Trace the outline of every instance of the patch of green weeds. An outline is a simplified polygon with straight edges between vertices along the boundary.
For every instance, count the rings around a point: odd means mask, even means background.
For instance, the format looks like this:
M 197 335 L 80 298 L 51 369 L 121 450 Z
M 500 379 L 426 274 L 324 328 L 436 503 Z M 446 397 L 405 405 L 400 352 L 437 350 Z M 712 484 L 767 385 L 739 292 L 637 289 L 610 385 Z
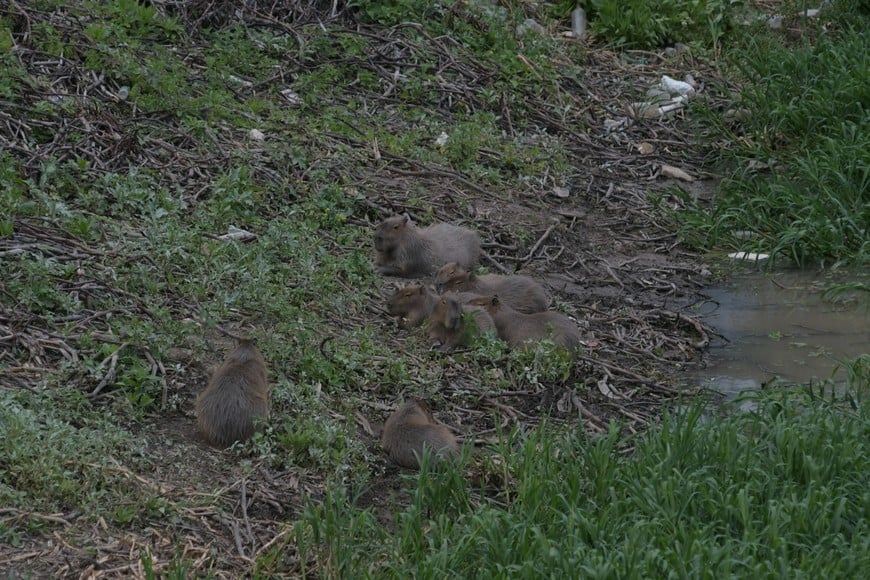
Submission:
M 6 258 L 6 265 L 12 268 L 13 274 L 6 279 L 9 295 L 14 296 L 14 305 L 28 310 L 38 315 L 61 316 L 79 311 L 82 305 L 80 300 L 62 289 L 63 283 L 74 278 L 76 267 L 74 263 L 64 263 L 35 256 L 20 255 Z
M 866 489 L 870 460 L 867 426 L 870 409 L 866 395 L 870 379 L 866 365 L 856 364 L 849 391 L 866 397 L 828 395 L 823 401 L 802 390 L 776 389 L 755 394 L 756 411 L 709 418 L 702 402 L 665 416 L 661 428 L 627 439 L 616 424 L 606 436 L 588 436 L 580 429 L 556 429 L 546 426 L 526 435 L 511 432 L 480 461 L 503 481 L 504 489 L 493 499 L 475 490 L 461 464 L 408 477 L 413 502 L 395 513 L 392 526 L 384 527 L 368 509 L 356 509 L 354 500 L 339 489 L 331 489 L 323 505 L 310 507 L 295 532 L 303 558 L 334 574 L 363 569 L 377 575 L 462 575 L 486 562 L 488 573 L 523 575 L 648 577 L 677 572 L 685 576 L 780 574 L 849 577 L 859 572 L 870 559 Z
M 128 433 L 117 427 L 109 414 L 94 411 L 88 406 L 70 407 L 53 397 L 29 393 L 25 396 L 0 389 L 0 425 L 4 434 L 0 447 L 0 503 L 20 509 L 48 513 L 68 510 L 72 507 L 82 508 L 89 517 L 96 517 L 104 513 L 100 506 L 110 506 L 123 497 L 134 497 L 137 492 L 129 487 L 128 482 L 116 468 L 120 461 L 128 465 L 137 463 L 143 451 Z M 10 528 L 0 528 L 0 535 L 10 533 Z M 82 400 L 80 395 L 69 400 Z
M 698 42 L 714 47 L 732 26 L 730 15 L 734 9 L 734 3 L 727 0 L 583 0 L 579 2 L 572 0 L 563 0 L 558 3 L 561 15 L 567 15 L 578 5 L 585 10 L 589 21 L 588 30 L 609 44 L 631 48 L 656 48 L 679 42 L 685 43 Z
M 748 47 L 735 56 L 749 81 L 737 105 L 753 112 L 746 124 L 747 135 L 733 137 L 733 146 L 724 157 L 736 170 L 722 184 L 712 211 L 697 206 L 679 214 L 687 238 L 706 247 L 722 244 L 739 249 L 766 252 L 800 265 L 841 262 L 859 265 L 870 259 L 870 198 L 870 125 L 864 104 L 870 101 L 870 46 L 862 25 L 821 36 L 814 45 L 794 48 L 783 47 L 765 31 L 749 41 Z M 752 232 L 753 241 L 738 240 L 734 232 Z M 767 166 L 767 170 L 752 169 L 752 165 Z

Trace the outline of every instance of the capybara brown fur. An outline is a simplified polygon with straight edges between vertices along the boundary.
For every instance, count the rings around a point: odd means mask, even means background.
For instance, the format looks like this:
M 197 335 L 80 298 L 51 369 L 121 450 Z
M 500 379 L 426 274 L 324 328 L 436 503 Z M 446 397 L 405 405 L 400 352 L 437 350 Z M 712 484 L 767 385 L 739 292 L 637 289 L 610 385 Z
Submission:
M 388 311 L 391 316 L 398 317 L 398 323 L 401 328 L 410 328 L 418 326 L 430 315 L 438 298 L 434 293 L 429 291 L 425 285 L 419 284 L 410 284 L 398 290 L 392 295 L 388 302 Z
M 398 318 L 398 325 L 402 328 L 412 328 L 418 326 L 429 317 L 439 297 L 423 284 L 412 283 L 396 291 L 390 298 L 387 305 L 389 314 Z M 462 303 L 479 296 L 473 293 L 456 293 L 452 295 Z
M 438 299 L 428 319 L 428 333 L 431 345 L 440 350 L 449 350 L 462 346 L 466 346 L 474 336 L 478 336 L 488 332 L 497 333 L 493 320 L 483 308 L 463 304 L 455 294 L 445 294 Z
M 408 214 L 388 218 L 378 225 L 374 233 L 375 259 L 377 269 L 381 274 L 411 278 L 431 275 L 444 263 L 454 261 L 466 268 L 471 268 L 478 263 L 480 252 L 480 240 L 477 233 L 469 229 L 444 223 L 437 223 L 424 228 L 419 228 L 413 223 Z
M 198 397 L 196 403 L 196 414 L 199 428 L 209 442 L 217 446 L 226 447 L 237 441 L 243 441 L 252 436 L 256 428 L 255 421 L 260 418 L 268 418 L 270 406 L 266 362 L 251 339 L 240 339 L 237 347 L 214 374 L 205 390 Z
M 519 312 L 528 313 L 542 312 L 547 310 L 549 300 L 543 287 L 537 282 L 528 276 L 516 275 L 505 276 L 493 274 L 489 274 L 478 276 L 472 271 L 468 271 L 456 262 L 449 262 L 440 268 L 436 275 L 435 284 L 437 292 L 472 292 L 483 296 L 498 295 L 501 301 Z
M 393 461 L 401 466 L 409 468 L 419 468 L 419 459 L 422 455 L 424 446 L 429 448 L 432 459 L 459 453 L 459 446 L 456 438 L 446 426 L 436 422 L 428 405 L 420 399 L 411 398 L 404 403 L 389 417 L 384 426 L 381 439 L 382 447 Z
M 474 299 L 469 302 L 469 306 L 478 306 L 484 308 L 491 316 L 495 324 L 499 337 L 506 341 L 511 348 L 528 348 L 527 342 L 548 339 L 552 340 L 555 344 L 565 347 L 575 355 L 579 349 L 580 336 L 576 324 L 561 313 L 550 311 L 527 314 L 518 312 L 500 300 L 500 296 L 494 295 Z

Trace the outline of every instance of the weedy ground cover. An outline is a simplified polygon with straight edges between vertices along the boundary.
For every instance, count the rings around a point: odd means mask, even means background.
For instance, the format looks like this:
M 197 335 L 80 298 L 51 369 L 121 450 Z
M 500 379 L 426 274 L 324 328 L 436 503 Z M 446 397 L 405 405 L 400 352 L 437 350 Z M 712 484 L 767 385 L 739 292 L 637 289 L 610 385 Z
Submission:
M 567 13 L 551 5 L 422 2 L 336 3 L 335 10 L 296 2 L 238 5 L 222 10 L 205 3 L 17 0 L 0 8 L 0 335 L 0 465 L 0 564 L 33 576 L 137 574 L 143 576 L 339 573 L 361 566 L 373 574 L 468 569 L 485 557 L 506 574 L 525 570 L 520 554 L 540 557 L 555 570 L 576 562 L 576 554 L 558 550 L 554 537 L 561 521 L 574 546 L 626 530 L 629 511 L 644 508 L 655 525 L 674 519 L 674 511 L 654 514 L 649 497 L 668 490 L 625 487 L 648 499 L 615 498 L 616 522 L 607 523 L 610 480 L 628 466 L 624 438 L 609 426 L 614 419 L 627 434 L 643 430 L 682 389 L 678 374 L 697 363 L 710 329 L 688 311 L 708 275 L 647 197 L 667 194 L 667 185 L 649 178 L 658 164 L 700 165 L 690 126 L 682 120 L 610 127 L 641 87 L 692 66 L 717 79 L 715 68 L 684 56 L 658 57 L 654 73 L 635 57 L 566 40 L 554 32 L 567 25 Z M 369 248 L 372 225 L 388 215 L 408 211 L 421 223 L 441 220 L 474 225 L 485 239 L 490 272 L 525 272 L 547 283 L 557 308 L 579 321 L 585 350 L 572 368 L 551 349 L 517 354 L 490 340 L 450 356 L 429 352 L 420 334 L 398 332 L 382 309 L 395 284 L 374 274 Z M 191 410 L 194 396 L 231 345 L 217 327 L 256 335 L 270 368 L 274 414 L 267 428 L 247 444 L 219 453 L 198 442 Z M 461 468 L 408 480 L 385 462 L 368 428 L 406 395 L 422 395 L 467 439 L 491 443 L 504 459 L 486 459 L 470 485 Z M 588 570 L 649 570 L 675 562 L 674 551 L 651 551 L 638 566 L 605 560 L 600 544 L 587 562 Z M 515 30 L 529 16 L 545 22 L 554 34 L 521 36 Z M 707 554 L 712 536 L 693 531 L 687 554 Z M 651 546 L 652 522 L 632 532 L 639 546 Z M 233 227 L 254 235 L 247 243 L 224 237 Z M 587 479 L 569 477 L 570 462 L 589 468 Z M 638 143 L 654 144 L 655 158 L 634 154 Z M 669 419 L 668 434 L 700 419 Z M 751 541 L 730 553 L 764 553 Z M 372 496 L 377 483 L 398 492 L 393 495 Z M 663 460 L 650 441 L 648 465 Z M 563 506 L 575 501 L 597 521 Z M 698 32 L 698 51 L 716 40 Z M 403 549 L 421 558 L 402 561 Z
M 686 236 L 707 248 L 721 245 L 773 254 L 776 259 L 798 266 L 833 265 L 860 266 L 867 262 L 870 241 L 870 119 L 866 111 L 870 98 L 870 47 L 865 31 L 870 20 L 866 5 L 845 2 L 831 8 L 824 20 L 790 16 L 787 27 L 798 37 L 766 29 L 762 22 L 758 31 L 729 56 L 737 76 L 747 80 L 731 111 L 746 111 L 745 122 L 733 124 L 716 115 L 721 132 L 715 143 L 728 171 L 712 207 L 695 208 L 682 214 Z
M 312 505 L 294 531 L 312 572 L 325 575 L 509 577 L 565 576 L 639 578 L 676 574 L 689 577 L 821 575 L 838 578 L 853 578 L 870 564 L 868 473 L 868 374 L 870 359 L 864 357 L 850 363 L 850 380 L 845 392 L 828 385 L 754 393 L 734 403 L 734 408 L 751 402 L 753 410 L 721 415 L 696 402 L 666 415 L 660 427 L 626 440 L 617 430 L 590 437 L 578 428 L 506 434 L 501 443 L 460 464 L 409 478 L 410 498 L 408 506 L 398 506 L 386 527 L 370 509 L 360 509 L 339 491 L 328 494 L 323 504 Z M 472 463 L 486 464 L 491 479 L 473 473 Z

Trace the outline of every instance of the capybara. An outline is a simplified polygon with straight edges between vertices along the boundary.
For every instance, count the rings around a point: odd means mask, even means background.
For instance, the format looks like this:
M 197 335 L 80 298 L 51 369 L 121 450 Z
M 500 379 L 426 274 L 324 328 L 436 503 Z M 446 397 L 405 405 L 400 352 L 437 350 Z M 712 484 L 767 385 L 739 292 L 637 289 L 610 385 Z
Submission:
M 237 441 L 247 440 L 255 431 L 255 420 L 259 418 L 268 418 L 270 405 L 266 363 L 251 339 L 240 339 L 237 347 L 214 374 L 205 390 L 198 397 L 196 403 L 196 414 L 199 428 L 209 442 L 217 446 L 226 447 Z
M 383 274 L 410 278 L 431 275 L 444 263 L 454 261 L 466 268 L 471 268 L 477 264 L 480 253 L 480 240 L 477 233 L 469 229 L 444 223 L 437 223 L 424 228 L 417 228 L 408 215 L 404 214 L 386 219 L 375 229 L 374 242 L 376 253 L 375 261 L 378 271 Z
M 433 461 L 440 457 L 458 454 L 459 446 L 456 438 L 446 426 L 436 422 L 428 405 L 420 399 L 410 398 L 391 415 L 385 423 L 381 439 L 382 447 L 393 461 L 402 467 L 419 468 L 419 459 L 422 455 L 424 446 L 429 448 Z
M 500 296 L 494 295 L 470 300 L 468 305 L 482 307 L 489 313 L 495 324 L 499 337 L 506 341 L 511 348 L 525 348 L 527 342 L 548 339 L 552 340 L 555 344 L 564 346 L 575 355 L 579 348 L 580 335 L 576 325 L 569 318 L 558 312 L 550 311 L 528 314 L 518 312 L 500 300 Z
M 516 275 L 505 276 L 493 274 L 489 274 L 478 276 L 472 271 L 465 270 L 459 263 L 451 262 L 441 267 L 435 277 L 435 287 L 438 292 L 470 292 L 485 296 L 497 294 L 501 301 L 519 312 L 528 313 L 542 312 L 547 310 L 549 300 L 543 287 L 537 282 L 528 276 Z
M 483 308 L 463 304 L 455 294 L 445 294 L 438 299 L 428 319 L 428 333 L 431 345 L 440 350 L 448 350 L 467 345 L 472 337 L 481 335 L 487 332 L 497 333 L 493 320 Z
M 388 311 L 391 316 L 398 317 L 398 325 L 402 328 L 410 328 L 418 326 L 429 317 L 439 297 L 422 284 L 413 283 L 396 291 L 388 301 Z M 479 296 L 473 293 L 461 293 L 452 294 L 457 299 L 462 303 Z

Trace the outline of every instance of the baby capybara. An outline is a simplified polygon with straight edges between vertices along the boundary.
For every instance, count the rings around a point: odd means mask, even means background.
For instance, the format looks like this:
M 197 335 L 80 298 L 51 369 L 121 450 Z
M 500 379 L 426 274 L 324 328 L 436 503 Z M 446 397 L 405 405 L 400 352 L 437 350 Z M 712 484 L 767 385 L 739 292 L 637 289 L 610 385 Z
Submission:
M 446 426 L 436 422 L 428 405 L 423 401 L 416 398 L 411 398 L 399 407 L 386 421 L 381 438 L 382 447 L 393 461 L 402 467 L 419 468 L 419 459 L 422 455 L 424 446 L 429 448 L 433 461 L 440 457 L 455 455 L 460 451 L 456 438 Z
M 436 303 L 428 319 L 428 333 L 431 345 L 440 350 L 448 350 L 467 345 L 473 337 L 489 332 L 496 334 L 496 329 L 493 321 L 489 314 L 482 308 L 463 304 L 454 294 L 447 294 L 440 297 Z
M 424 228 L 417 228 L 408 215 L 404 214 L 386 219 L 375 230 L 374 238 L 376 268 L 381 274 L 412 278 L 430 275 L 446 262 L 454 261 L 466 268 L 470 268 L 477 264 L 480 253 L 480 240 L 477 233 L 469 229 L 444 223 L 437 223 Z
M 547 310 L 549 300 L 543 287 L 538 283 L 528 276 L 516 275 L 505 276 L 492 274 L 478 276 L 455 262 L 450 262 L 441 267 L 435 277 L 435 287 L 438 292 L 470 292 L 485 296 L 497 294 L 501 301 L 519 312 L 528 313 L 542 312 Z
M 196 413 L 199 428 L 209 442 L 217 446 L 226 447 L 237 441 L 243 441 L 252 436 L 256 428 L 255 421 L 259 418 L 268 418 L 270 405 L 266 363 L 251 339 L 240 339 L 237 347 L 214 374 L 206 389 L 198 397 L 196 403 Z
M 413 283 L 396 291 L 390 298 L 387 305 L 389 314 L 398 318 L 398 325 L 402 328 L 410 328 L 418 326 L 429 317 L 439 297 L 422 284 Z M 453 295 L 463 304 L 479 295 L 471 293 L 457 293 Z
M 576 324 L 561 313 L 550 311 L 528 314 L 521 313 L 511 308 L 500 300 L 497 295 L 487 297 L 477 298 L 469 301 L 468 305 L 482 307 L 489 313 L 495 324 L 499 337 L 506 341 L 511 348 L 525 348 L 527 342 L 548 339 L 552 340 L 555 344 L 564 346 L 574 354 L 579 348 L 580 336 Z

